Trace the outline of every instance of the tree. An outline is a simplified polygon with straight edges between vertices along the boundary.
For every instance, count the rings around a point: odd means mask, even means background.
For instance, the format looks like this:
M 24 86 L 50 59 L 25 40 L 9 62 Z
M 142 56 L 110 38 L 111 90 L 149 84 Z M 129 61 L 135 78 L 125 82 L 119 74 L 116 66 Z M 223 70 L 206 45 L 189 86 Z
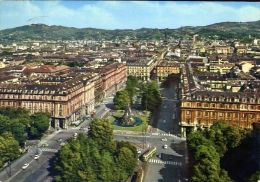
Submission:
M 226 128 L 225 132 L 225 136 L 227 140 L 227 146 L 228 148 L 232 148 L 237 147 L 240 143 L 242 138 L 240 132 L 241 128 L 240 130 L 239 126 L 230 126 Z
M 199 147 L 198 145 L 194 154 L 194 157 L 196 161 L 201 161 L 203 159 L 207 159 L 216 165 L 219 165 L 220 159 L 220 158 L 214 147 L 212 146 L 199 145 Z
M 108 120 L 106 120 L 95 118 L 90 124 L 90 128 L 88 136 L 94 140 L 100 145 L 98 146 L 104 147 L 108 147 L 111 142 L 112 142 L 113 138 L 113 130 Z
M 202 132 L 198 131 L 193 131 L 195 132 L 190 133 L 187 138 L 187 143 L 190 150 L 194 152 L 196 151 L 197 146 L 202 145 L 208 146 L 212 146 L 213 144 L 210 140 L 206 139 L 203 135 Z
M 259 180 L 260 172 L 260 171 L 255 172 L 257 173 L 252 174 L 249 178 L 244 180 L 244 182 L 257 182 Z
M 7 162 L 17 158 L 20 153 L 19 147 L 19 143 L 15 140 L 12 134 L 13 133 L 8 132 L 4 132 L 0 137 L 0 166 L 2 166 Z
M 38 112 L 40 113 L 35 113 L 32 117 L 32 123 L 30 129 L 30 131 L 31 137 L 36 138 L 41 138 L 46 131 L 49 127 L 49 119 L 46 113 Z
M 62 148 L 55 159 L 55 167 L 56 173 L 55 180 L 59 182 L 64 181 L 88 181 L 92 182 L 113 181 L 124 181 L 132 174 L 134 169 L 136 165 L 138 155 L 135 147 L 128 142 L 121 142 L 113 140 L 113 133 L 108 121 L 100 119 L 95 119 L 90 125 L 89 137 L 87 138 L 82 134 L 78 135 L 77 139 L 72 138 L 68 140 L 66 144 Z
M 156 81 L 152 82 L 150 82 L 145 85 L 144 86 L 144 91 L 142 97 L 142 101 L 141 101 L 143 108 L 144 108 L 148 110 L 152 110 L 156 108 L 160 103 L 161 101 L 161 97 L 160 93 L 158 89 L 158 85 Z
M 0 135 L 5 132 L 8 131 L 10 131 L 10 126 L 9 128 L 10 124 L 10 120 L 9 117 L 1 115 L 0 116 Z
M 19 143 L 22 147 L 23 146 L 26 140 L 25 133 L 25 125 L 21 123 L 20 123 L 18 119 L 15 119 L 11 121 L 10 126 L 10 130 L 14 137 Z
M 113 100 L 114 104 L 114 108 L 117 110 L 118 109 L 125 109 L 125 108 L 129 103 L 130 105 L 130 97 L 127 91 L 125 90 L 121 90 L 123 91 L 118 91 L 115 96 Z

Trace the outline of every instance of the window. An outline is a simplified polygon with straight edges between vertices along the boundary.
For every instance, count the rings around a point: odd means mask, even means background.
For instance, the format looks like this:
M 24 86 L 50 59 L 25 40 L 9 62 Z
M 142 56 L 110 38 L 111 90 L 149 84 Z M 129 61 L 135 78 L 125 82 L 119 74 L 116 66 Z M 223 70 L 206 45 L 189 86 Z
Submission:
M 190 111 L 186 111 L 186 114 L 189 115 L 190 115 Z
M 187 123 L 190 124 L 191 123 L 191 119 L 187 119 Z
M 198 124 L 201 124 L 201 120 L 199 118 L 198 120 Z
M 208 105 L 210 104 L 206 103 L 205 102 L 204 107 L 208 107 Z
M 254 114 L 250 114 L 250 118 L 252 119 L 256 116 Z
M 197 106 L 200 107 L 201 107 L 201 103 L 197 103 Z M 260 106 L 259 105 L 259 107 L 260 107 Z
M 223 113 L 219 113 L 219 116 L 222 117 L 223 115 Z
M 215 117 L 216 116 L 216 112 L 212 112 L 212 116 Z
M 205 116 L 208 116 L 208 111 L 206 111 L 205 114 Z
M 199 110 L 198 112 L 198 116 L 201 116 L 201 112 Z

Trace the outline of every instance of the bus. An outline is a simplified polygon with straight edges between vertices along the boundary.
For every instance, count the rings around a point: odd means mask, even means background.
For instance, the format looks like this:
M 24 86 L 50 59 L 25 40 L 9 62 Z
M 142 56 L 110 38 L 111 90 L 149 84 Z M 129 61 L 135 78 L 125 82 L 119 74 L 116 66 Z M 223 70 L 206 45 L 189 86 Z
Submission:
M 156 148 L 154 145 L 153 147 L 146 151 L 142 156 L 142 161 L 145 162 L 149 160 L 151 158 L 156 154 Z

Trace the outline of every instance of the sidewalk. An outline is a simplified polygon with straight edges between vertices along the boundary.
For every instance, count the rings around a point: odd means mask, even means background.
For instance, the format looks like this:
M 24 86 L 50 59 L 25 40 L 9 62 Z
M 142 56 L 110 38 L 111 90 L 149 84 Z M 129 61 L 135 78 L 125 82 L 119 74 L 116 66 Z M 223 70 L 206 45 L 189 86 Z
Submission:
M 7 182 L 11 180 L 14 177 L 21 171 L 21 167 L 24 163 L 24 161 L 29 161 L 31 162 L 35 160 L 30 156 L 30 152 L 26 152 L 28 153 L 25 153 L 19 158 L 14 161 L 11 165 L 7 166 L 4 170 L 0 172 L 0 182 Z M 50 134 L 44 134 L 44 135 L 39 143 L 37 144 L 39 148 L 43 143 L 44 143 L 48 141 L 51 138 L 61 131 L 62 130 L 56 131 L 58 130 L 54 131 Z M 11 173 L 13 175 L 9 176 L 8 171 L 11 170 Z M 16 169 L 16 171 L 12 171 L 12 170 Z

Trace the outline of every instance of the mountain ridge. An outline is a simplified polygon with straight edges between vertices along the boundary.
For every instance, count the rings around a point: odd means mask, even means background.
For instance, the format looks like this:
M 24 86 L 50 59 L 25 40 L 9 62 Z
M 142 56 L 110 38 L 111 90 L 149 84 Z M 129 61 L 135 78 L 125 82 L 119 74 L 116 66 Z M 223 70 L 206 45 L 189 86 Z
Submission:
M 112 30 L 95 28 L 90 27 L 88 28 L 83 28 L 67 27 L 59 25 L 31 24 L 9 29 L 5 29 L 0 31 L 0 42 L 16 42 L 28 40 L 52 40 L 56 41 L 61 40 L 119 40 L 123 39 L 127 36 L 129 39 L 138 40 L 165 39 L 165 31 L 168 39 L 169 38 L 179 39 L 184 38 L 189 38 L 198 33 L 200 37 L 205 38 L 211 37 L 215 35 L 222 39 L 232 39 L 237 38 L 248 39 L 249 34 L 251 37 L 260 38 L 260 20 L 257 21 L 245 22 L 224 22 L 216 23 L 204 26 L 184 26 L 174 29 L 164 28 L 166 29 L 151 28 L 129 29 L 116 29 Z

